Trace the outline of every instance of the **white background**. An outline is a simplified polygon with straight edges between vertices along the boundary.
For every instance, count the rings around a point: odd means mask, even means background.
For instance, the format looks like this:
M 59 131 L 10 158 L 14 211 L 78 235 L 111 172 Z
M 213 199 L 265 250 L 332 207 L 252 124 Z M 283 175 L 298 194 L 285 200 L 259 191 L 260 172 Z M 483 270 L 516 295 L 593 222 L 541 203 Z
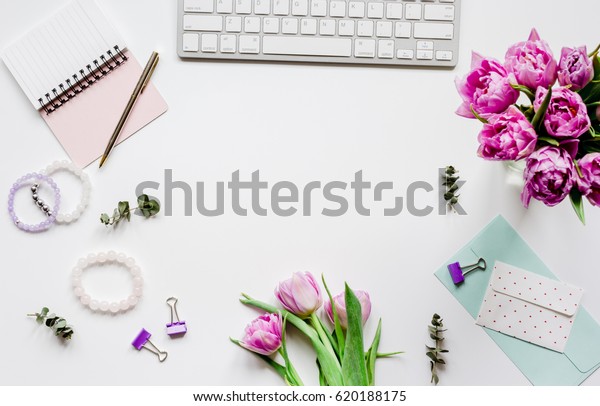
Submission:
M 302 269 L 325 274 L 333 291 L 341 291 L 344 281 L 371 294 L 374 309 L 365 331 L 370 341 L 379 317 L 383 317 L 382 351 L 404 350 L 407 354 L 377 363 L 378 385 L 423 385 L 429 383 L 429 365 L 423 348 L 429 341 L 426 327 L 434 311 L 443 315 L 447 326 L 448 368 L 440 374 L 442 385 L 528 385 L 528 381 L 437 280 L 432 273 L 498 214 L 504 214 L 561 279 L 586 289 L 583 304 L 600 320 L 600 275 L 596 260 L 600 211 L 587 206 L 588 226 L 581 226 L 567 201 L 552 210 L 536 202 L 528 211 L 521 206 L 518 189 L 507 184 L 503 165 L 476 158 L 478 123 L 453 115 L 460 101 L 454 89 L 454 77 L 468 72 L 471 48 L 501 59 L 510 44 L 525 39 L 534 25 L 559 56 L 561 46 L 586 44 L 592 49 L 598 41 L 596 0 L 583 0 L 559 3 L 535 0 L 463 1 L 460 63 L 455 71 L 299 65 L 198 62 L 182 62 L 176 55 L 176 1 L 142 0 L 101 0 L 101 5 L 142 63 L 155 48 L 162 58 L 153 80 L 170 106 L 170 111 L 114 151 L 106 167 L 99 171 L 95 164 L 86 170 L 93 182 L 92 203 L 79 222 L 34 236 L 16 230 L 6 213 L 0 217 L 2 267 L 0 285 L 2 316 L 0 384 L 93 384 L 278 385 L 281 379 L 257 358 L 230 344 L 228 336 L 241 337 L 245 325 L 259 313 L 238 303 L 240 291 L 271 302 L 275 283 Z M 367 181 L 395 181 L 399 195 L 416 179 L 437 183 L 437 168 L 453 163 L 467 182 L 460 199 L 469 216 L 383 217 L 380 204 L 370 218 L 351 212 L 340 218 L 326 218 L 316 213 L 312 217 L 234 216 L 228 204 L 226 215 L 216 218 L 184 217 L 182 194 L 176 191 L 174 215 L 147 221 L 137 218 L 113 231 L 98 223 L 99 213 L 111 210 L 120 199 L 134 199 L 134 187 L 143 180 L 163 181 L 163 170 L 171 167 L 177 180 L 207 182 L 209 190 L 239 169 L 245 181 L 255 169 L 271 184 L 284 179 L 302 186 L 312 180 L 351 182 L 354 172 L 363 169 Z M 0 189 L 7 191 L 16 178 L 67 156 L 4 66 L 0 64 L 0 131 L 2 135 Z M 125 252 L 137 259 L 143 270 L 146 293 L 135 311 L 115 316 L 94 314 L 77 302 L 70 287 L 70 270 L 82 255 L 111 249 Z M 2 1 L 0 8 L 0 50 L 67 1 Z M 72 341 L 65 345 L 24 314 L 38 310 L 47 305 L 77 327 Z M 126 278 L 116 272 L 104 276 L 92 271 L 85 285 L 98 298 L 118 299 L 127 294 Z M 291 334 L 291 355 L 306 384 L 318 383 L 309 346 L 297 335 Z M 163 331 L 170 314 L 164 300 L 173 294 L 180 298 L 180 313 L 189 325 L 188 335 L 173 341 Z M 153 342 L 171 353 L 162 365 L 150 353 L 135 351 L 129 344 L 142 326 L 153 332 Z M 76 195 L 74 182 L 65 188 L 65 200 Z M 436 203 L 433 193 L 420 199 L 421 204 Z M 594 374 L 585 384 L 600 384 L 600 374 Z

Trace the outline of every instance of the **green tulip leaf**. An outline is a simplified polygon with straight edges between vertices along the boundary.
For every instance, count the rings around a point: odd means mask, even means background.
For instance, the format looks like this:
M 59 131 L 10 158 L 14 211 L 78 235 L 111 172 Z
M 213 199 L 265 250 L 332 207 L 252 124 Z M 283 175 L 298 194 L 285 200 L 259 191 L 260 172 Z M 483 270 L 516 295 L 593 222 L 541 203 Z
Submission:
M 511 87 L 514 89 L 519 91 L 523 93 L 533 102 L 535 99 L 535 95 L 532 91 L 532 90 L 525 86 L 515 84 L 511 84 Z
M 475 118 L 484 124 L 488 124 L 488 120 L 487 120 L 478 114 L 475 110 L 472 104 L 470 107 L 470 109 Z
M 554 138 L 547 136 L 538 136 L 538 142 L 544 142 L 553 146 L 557 147 L 561 146 L 560 145 L 559 141 Z
M 366 360 L 367 373 L 368 383 L 371 387 L 375 385 L 375 375 L 374 377 L 375 369 L 375 363 L 377 359 L 377 352 L 379 347 L 382 327 L 382 321 L 380 318 L 378 325 L 372 344 L 367 353 Z
M 360 302 L 350 287 L 346 283 L 345 290 L 345 299 L 348 322 L 345 351 L 342 361 L 342 373 L 345 386 L 367 386 L 369 383 L 367 375 L 367 370 L 364 353 L 364 349 L 362 325 L 362 312 Z
M 334 320 L 334 326 L 335 338 L 337 339 L 338 357 L 340 360 L 344 358 L 345 340 L 344 334 L 339 319 L 339 317 L 333 298 L 325 280 L 324 275 L 322 275 L 322 281 L 330 302 L 332 307 L 332 312 Z
M 572 206 L 583 225 L 585 225 L 585 217 L 583 201 L 583 197 L 580 191 L 575 187 L 570 191 L 570 198 Z
M 542 103 L 536 112 L 532 120 L 532 124 L 533 128 L 537 131 L 539 130 L 542 124 L 544 119 L 552 97 L 552 89 L 550 88 L 547 93 Z

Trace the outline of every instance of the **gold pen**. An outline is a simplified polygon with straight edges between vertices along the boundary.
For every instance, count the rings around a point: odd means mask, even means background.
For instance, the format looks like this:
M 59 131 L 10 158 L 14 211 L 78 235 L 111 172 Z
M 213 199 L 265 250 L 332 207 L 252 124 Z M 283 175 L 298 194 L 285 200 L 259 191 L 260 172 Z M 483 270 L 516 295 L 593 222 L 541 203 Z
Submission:
M 105 151 L 100 161 L 99 167 L 103 166 L 114 146 L 139 97 L 144 91 L 149 82 L 152 75 L 159 61 L 159 55 L 157 52 L 153 52 L 145 68 L 142 73 L 136 86 L 114 131 L 109 141 Z

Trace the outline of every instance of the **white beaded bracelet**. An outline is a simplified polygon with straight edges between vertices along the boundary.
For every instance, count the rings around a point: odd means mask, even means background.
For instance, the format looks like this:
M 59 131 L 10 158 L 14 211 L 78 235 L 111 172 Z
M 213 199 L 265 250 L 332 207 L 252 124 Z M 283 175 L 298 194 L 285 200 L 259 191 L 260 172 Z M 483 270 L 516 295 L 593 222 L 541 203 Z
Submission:
M 50 176 L 59 171 L 62 170 L 69 172 L 81 180 L 82 184 L 82 191 L 81 200 L 73 212 L 67 214 L 57 213 L 56 222 L 62 224 L 68 224 L 77 220 L 81 215 L 89 203 L 91 188 L 91 184 L 88 175 L 85 173 L 73 163 L 66 161 L 56 161 L 48 166 L 42 173 L 48 176 Z
M 113 313 L 124 312 L 135 307 L 143 293 L 143 280 L 141 276 L 141 270 L 136 264 L 134 259 L 122 253 L 117 253 L 114 251 L 109 251 L 105 253 L 90 254 L 83 258 L 79 259 L 77 264 L 72 273 L 72 281 L 75 295 L 79 298 L 80 302 L 94 311 L 107 312 Z M 116 302 L 100 301 L 92 299 L 85 291 L 82 285 L 81 278 L 84 270 L 96 265 L 104 265 L 106 264 L 116 264 L 126 267 L 132 275 L 134 288 L 130 296 L 126 299 Z

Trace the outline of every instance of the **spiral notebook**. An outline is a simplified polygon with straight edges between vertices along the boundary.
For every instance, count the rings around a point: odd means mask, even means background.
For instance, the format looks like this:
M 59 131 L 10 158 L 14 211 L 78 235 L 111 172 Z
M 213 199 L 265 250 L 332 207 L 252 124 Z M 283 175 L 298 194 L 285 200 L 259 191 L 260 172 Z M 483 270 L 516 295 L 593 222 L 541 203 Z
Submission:
M 76 0 L 36 27 L 4 51 L 2 58 L 32 104 L 40 113 L 72 160 L 81 167 L 85 167 L 101 156 L 142 72 L 143 68 L 127 48 L 125 41 L 115 30 L 93 0 Z M 168 109 L 166 103 L 153 85 L 149 84 L 135 106 L 117 142 L 122 142 L 162 114 Z

